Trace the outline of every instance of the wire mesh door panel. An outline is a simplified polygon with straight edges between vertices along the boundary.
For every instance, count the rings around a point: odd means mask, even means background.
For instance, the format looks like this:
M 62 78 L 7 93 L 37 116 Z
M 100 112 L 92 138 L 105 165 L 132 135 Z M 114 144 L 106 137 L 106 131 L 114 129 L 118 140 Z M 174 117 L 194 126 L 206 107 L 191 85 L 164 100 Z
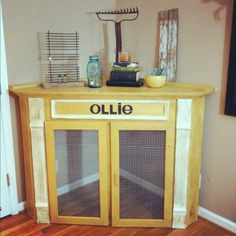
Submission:
M 113 194 L 116 196 L 113 200 L 113 207 L 116 212 L 113 212 L 114 218 L 113 225 L 124 226 L 147 226 L 157 226 L 158 222 L 163 224 L 170 223 L 169 217 L 169 213 L 171 209 L 171 197 L 167 190 L 166 181 L 170 183 L 173 176 L 166 175 L 166 166 L 168 163 L 169 154 L 167 140 L 170 141 L 169 138 L 168 130 L 162 127 L 159 128 L 154 126 L 153 129 L 148 124 L 146 129 L 140 125 L 135 125 L 130 123 L 130 125 L 126 127 L 118 124 L 118 126 L 114 125 L 112 136 L 119 140 L 115 142 L 111 150 L 116 149 L 113 153 L 112 157 L 113 165 Z M 167 167 L 173 169 L 173 163 Z M 172 188 L 174 186 L 168 186 L 168 188 Z
M 120 131 L 119 136 L 120 170 L 120 219 L 163 219 L 164 211 L 164 169 L 165 147 L 165 131 L 137 131 Z
M 52 128 L 50 133 L 53 139 L 52 147 L 54 159 L 53 161 L 49 162 L 49 167 L 53 164 L 53 171 L 49 175 L 54 175 L 55 180 L 51 177 L 52 181 L 50 194 L 54 196 L 50 199 L 54 206 L 51 210 L 56 223 L 57 222 L 72 223 L 105 224 L 108 222 L 107 203 L 108 199 L 107 172 L 107 165 L 106 140 L 104 136 L 106 133 L 106 129 L 97 128 L 93 129 L 94 124 L 89 125 L 89 129 L 84 128 L 76 123 L 77 128 L 71 129 L 71 124 L 63 123 L 62 121 L 61 128 L 56 127 Z
M 92 130 L 54 130 L 55 144 L 55 157 L 57 173 L 56 172 L 57 186 L 58 212 L 58 216 L 69 216 L 92 217 L 100 217 L 100 203 L 99 180 L 98 145 L 98 131 Z

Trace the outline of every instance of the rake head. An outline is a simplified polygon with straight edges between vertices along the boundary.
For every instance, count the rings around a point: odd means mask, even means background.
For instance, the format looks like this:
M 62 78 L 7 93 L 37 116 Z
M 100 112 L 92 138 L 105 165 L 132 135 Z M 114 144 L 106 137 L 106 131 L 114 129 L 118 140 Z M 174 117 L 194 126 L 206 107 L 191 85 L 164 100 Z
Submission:
M 105 16 L 112 15 L 128 15 L 132 14 L 132 16 L 128 18 L 124 18 L 118 22 L 127 21 L 133 21 L 137 19 L 139 15 L 139 12 L 137 7 L 132 7 L 134 8 L 129 8 L 123 9 L 112 11 L 106 11 L 96 12 L 97 17 L 101 20 L 104 21 L 110 21 L 117 22 L 113 19 L 108 18 Z

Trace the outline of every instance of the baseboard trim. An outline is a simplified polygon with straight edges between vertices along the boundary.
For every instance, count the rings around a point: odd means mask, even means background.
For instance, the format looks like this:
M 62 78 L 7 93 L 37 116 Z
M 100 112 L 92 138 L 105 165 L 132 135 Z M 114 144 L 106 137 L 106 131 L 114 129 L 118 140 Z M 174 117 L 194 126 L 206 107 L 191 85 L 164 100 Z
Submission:
M 85 185 L 92 183 L 99 180 L 99 173 L 95 173 L 97 174 L 94 174 L 79 180 L 69 184 L 63 186 L 57 189 L 58 195 L 59 196 L 74 190 Z
M 199 216 L 208 220 L 228 230 L 234 233 L 236 233 L 236 223 L 218 215 L 202 207 L 199 207 Z
M 121 176 L 130 181 L 140 186 L 149 191 L 150 191 L 155 194 L 161 196 L 159 197 L 163 197 L 164 195 L 163 189 L 153 184 L 148 181 L 146 181 L 143 179 L 129 172 L 124 170 L 125 169 L 120 169 L 120 176 Z
M 26 203 L 24 200 L 23 202 L 19 202 L 18 205 L 18 211 L 20 212 L 25 210 L 26 208 Z

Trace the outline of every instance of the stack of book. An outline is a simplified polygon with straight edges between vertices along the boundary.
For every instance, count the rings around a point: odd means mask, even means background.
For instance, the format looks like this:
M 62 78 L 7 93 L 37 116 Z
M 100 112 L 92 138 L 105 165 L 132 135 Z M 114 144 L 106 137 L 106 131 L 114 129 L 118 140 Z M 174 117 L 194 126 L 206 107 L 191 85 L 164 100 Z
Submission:
M 143 79 L 140 79 L 139 77 L 140 73 L 140 69 L 138 63 L 128 62 L 124 62 L 120 63 L 115 62 L 117 63 L 113 63 L 112 69 L 110 73 L 110 80 L 109 80 L 106 82 L 107 86 L 120 86 L 135 87 L 139 87 L 143 85 L 144 83 Z

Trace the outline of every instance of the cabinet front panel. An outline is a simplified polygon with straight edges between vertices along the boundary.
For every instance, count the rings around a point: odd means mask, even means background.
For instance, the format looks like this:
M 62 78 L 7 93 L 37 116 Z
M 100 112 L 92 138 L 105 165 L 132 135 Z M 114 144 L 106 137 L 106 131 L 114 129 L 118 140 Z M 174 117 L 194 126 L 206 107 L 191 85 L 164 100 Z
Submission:
M 138 120 L 167 120 L 169 113 L 169 101 L 163 100 L 109 100 L 101 99 L 93 100 L 79 99 L 81 100 L 73 99 L 52 99 L 51 102 L 52 119 L 98 119 L 121 120 L 125 120 L 129 119 Z
M 52 222 L 59 223 L 63 222 L 68 223 L 93 224 L 108 224 L 108 178 L 107 174 L 108 170 L 107 151 L 107 124 L 101 123 L 86 124 L 78 122 L 66 123 L 68 122 L 49 122 L 47 125 L 47 140 L 52 143 L 48 143 L 48 169 L 50 197 L 50 206 Z

